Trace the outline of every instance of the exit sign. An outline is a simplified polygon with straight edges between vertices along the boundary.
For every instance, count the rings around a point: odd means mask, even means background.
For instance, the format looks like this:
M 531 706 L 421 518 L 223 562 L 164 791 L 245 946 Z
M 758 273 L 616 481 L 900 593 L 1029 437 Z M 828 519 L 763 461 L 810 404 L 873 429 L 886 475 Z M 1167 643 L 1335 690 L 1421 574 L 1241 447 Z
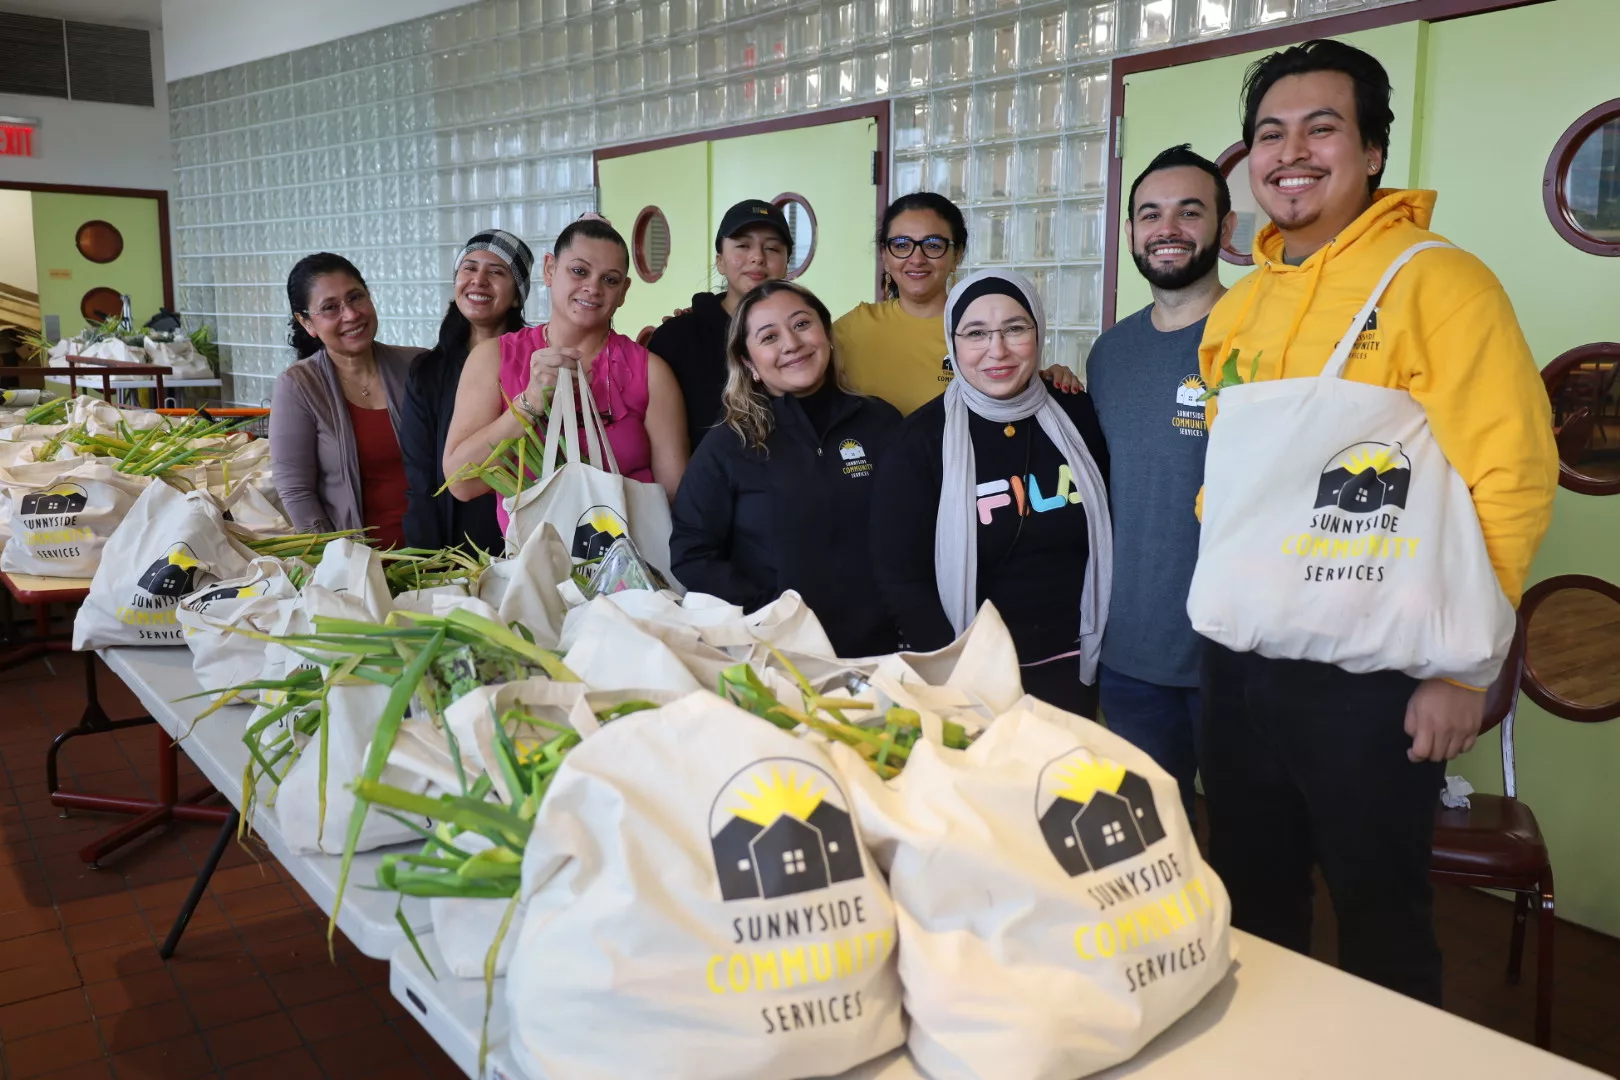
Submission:
M 0 121 L 0 156 L 27 157 L 35 157 L 35 146 L 36 126 Z

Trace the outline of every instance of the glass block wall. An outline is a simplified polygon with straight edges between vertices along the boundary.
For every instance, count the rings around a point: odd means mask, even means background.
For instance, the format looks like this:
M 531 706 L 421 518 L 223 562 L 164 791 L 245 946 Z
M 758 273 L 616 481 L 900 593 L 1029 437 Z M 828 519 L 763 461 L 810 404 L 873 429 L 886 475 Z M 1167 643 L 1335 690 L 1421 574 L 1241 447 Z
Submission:
M 969 264 L 1012 264 L 1031 274 L 1048 302 L 1054 359 L 1079 367 L 1099 328 L 1107 170 L 1108 62 L 1111 57 L 1392 0 L 572 0 L 480 0 L 463 8 L 172 83 L 169 94 L 176 175 L 174 209 L 181 309 L 191 321 L 215 325 L 230 398 L 245 405 L 269 401 L 274 376 L 287 365 L 285 277 L 299 256 L 322 249 L 347 254 L 368 277 L 381 315 L 381 341 L 429 346 L 447 302 L 454 253 L 468 235 L 493 225 L 522 235 L 537 252 L 593 202 L 593 149 L 883 98 L 893 99 L 891 193 L 937 189 L 964 206 L 970 219 Z M 546 293 L 535 288 L 526 315 L 545 318 Z

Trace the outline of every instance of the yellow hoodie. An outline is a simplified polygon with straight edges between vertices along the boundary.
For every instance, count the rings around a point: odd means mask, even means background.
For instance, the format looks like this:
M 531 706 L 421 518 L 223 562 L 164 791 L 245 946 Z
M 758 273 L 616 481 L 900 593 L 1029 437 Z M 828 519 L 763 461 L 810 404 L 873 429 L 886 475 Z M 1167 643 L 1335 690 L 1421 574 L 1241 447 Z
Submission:
M 1457 248 L 1425 251 L 1395 276 L 1374 314 L 1375 326 L 1362 330 L 1343 375 L 1350 380 L 1408 390 L 1423 408 L 1437 444 L 1469 487 L 1492 563 L 1504 593 L 1517 606 L 1532 559 L 1549 524 L 1558 468 L 1548 397 L 1507 295 L 1494 275 L 1478 258 Z M 1274 224 L 1266 226 L 1255 240 L 1257 268 L 1225 294 L 1210 314 L 1200 349 L 1200 371 L 1207 386 L 1216 386 L 1225 357 L 1236 347 L 1241 375 L 1247 380 L 1254 357 L 1259 356 L 1258 380 L 1317 376 L 1386 267 L 1411 244 L 1444 238 L 1428 230 L 1436 198 L 1434 191 L 1380 190 L 1371 208 L 1298 267 L 1284 263 L 1284 240 Z M 1218 398 L 1206 404 L 1206 424 L 1216 422 Z

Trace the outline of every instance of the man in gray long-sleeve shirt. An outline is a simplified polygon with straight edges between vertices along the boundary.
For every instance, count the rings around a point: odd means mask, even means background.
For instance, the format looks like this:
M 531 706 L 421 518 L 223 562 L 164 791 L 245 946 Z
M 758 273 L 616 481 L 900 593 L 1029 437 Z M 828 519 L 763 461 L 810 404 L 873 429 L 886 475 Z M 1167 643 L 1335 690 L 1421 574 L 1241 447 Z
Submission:
M 1154 303 L 1118 322 L 1098 338 L 1087 359 L 1087 381 L 1110 451 L 1115 563 L 1109 622 L 1103 639 L 1099 677 L 1100 709 L 1107 726 L 1148 753 L 1178 781 L 1190 820 L 1193 815 L 1200 644 L 1186 613 L 1186 600 L 1198 551 L 1199 523 L 1191 509 L 1203 479 L 1205 433 L 1198 351 L 1207 315 L 1225 290 L 1218 279 L 1219 251 L 1230 240 L 1235 223 L 1228 186 L 1219 169 L 1184 145 L 1163 151 L 1134 182 L 1127 205 L 1133 262 L 1152 287 Z

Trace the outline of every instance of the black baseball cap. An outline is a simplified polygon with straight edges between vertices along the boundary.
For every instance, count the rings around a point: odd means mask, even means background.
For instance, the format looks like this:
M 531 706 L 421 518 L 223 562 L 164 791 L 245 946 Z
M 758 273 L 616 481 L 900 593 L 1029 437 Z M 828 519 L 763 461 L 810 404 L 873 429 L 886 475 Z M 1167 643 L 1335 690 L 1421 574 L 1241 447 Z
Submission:
M 764 224 L 774 228 L 791 250 L 793 237 L 785 217 L 778 206 L 763 200 L 751 199 L 738 202 L 728 209 L 723 217 L 715 238 L 716 252 L 720 250 L 722 241 L 735 235 L 751 225 Z

